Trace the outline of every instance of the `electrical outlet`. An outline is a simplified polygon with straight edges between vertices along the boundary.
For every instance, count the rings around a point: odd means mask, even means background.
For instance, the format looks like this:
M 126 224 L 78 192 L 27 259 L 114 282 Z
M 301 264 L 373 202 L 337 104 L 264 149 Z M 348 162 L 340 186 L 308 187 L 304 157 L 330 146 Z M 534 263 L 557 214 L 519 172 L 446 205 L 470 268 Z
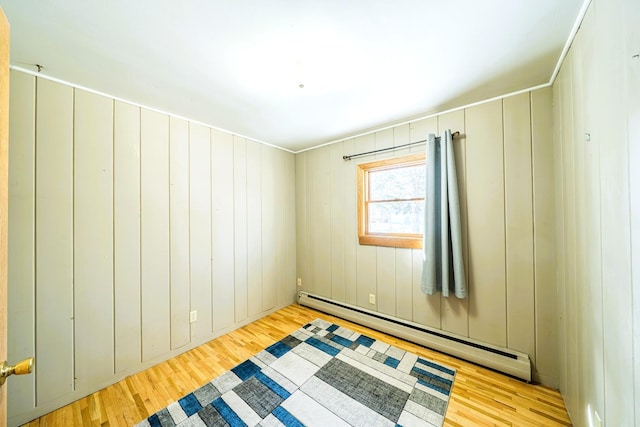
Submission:
M 302 286 L 302 280 L 299 276 L 297 279 L 297 287 L 301 288 Z
M 194 310 L 190 312 L 190 323 L 196 322 L 197 320 L 197 310 Z
M 374 304 L 376 303 L 375 300 L 376 302 L 375 294 L 369 294 L 369 302 L 370 304 Z

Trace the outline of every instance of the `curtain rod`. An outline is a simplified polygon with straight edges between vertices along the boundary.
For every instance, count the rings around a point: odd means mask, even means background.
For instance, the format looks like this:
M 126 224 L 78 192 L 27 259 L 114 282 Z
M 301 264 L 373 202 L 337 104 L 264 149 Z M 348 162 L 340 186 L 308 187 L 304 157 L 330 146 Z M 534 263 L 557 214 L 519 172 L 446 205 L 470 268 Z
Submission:
M 353 158 L 367 155 L 382 152 L 399 149 L 402 148 L 419 144 L 425 143 L 429 140 L 422 140 L 415 142 L 409 143 L 402 145 L 384 148 L 376 150 L 355 154 L 343 156 L 343 160 L 347 161 Z M 459 136 L 461 132 L 457 131 L 452 134 L 452 139 L 455 139 L 455 136 Z M 442 137 L 436 137 L 436 140 L 438 140 Z

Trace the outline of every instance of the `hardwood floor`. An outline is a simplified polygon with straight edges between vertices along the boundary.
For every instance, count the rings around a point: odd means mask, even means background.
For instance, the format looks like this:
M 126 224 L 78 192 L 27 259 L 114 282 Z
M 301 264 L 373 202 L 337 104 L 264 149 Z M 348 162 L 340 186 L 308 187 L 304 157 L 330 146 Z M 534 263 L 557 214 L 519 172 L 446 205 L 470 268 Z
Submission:
M 131 376 L 115 384 L 27 424 L 31 427 L 42 426 L 131 426 L 236 365 L 315 318 L 325 319 L 457 369 L 453 390 L 446 417 L 445 426 L 566 426 L 571 425 L 561 397 L 557 391 L 523 382 L 454 358 L 434 352 L 419 346 L 320 312 L 295 304 L 147 370 Z

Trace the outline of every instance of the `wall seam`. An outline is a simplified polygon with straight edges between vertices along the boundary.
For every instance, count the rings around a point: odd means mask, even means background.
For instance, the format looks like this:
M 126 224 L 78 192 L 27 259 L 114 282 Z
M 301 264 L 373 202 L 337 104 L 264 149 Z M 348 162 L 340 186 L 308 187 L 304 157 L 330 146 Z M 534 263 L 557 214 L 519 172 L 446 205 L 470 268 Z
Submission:
M 71 166 L 71 180 L 72 184 L 71 193 L 71 229 L 72 233 L 71 246 L 71 261 L 72 267 L 71 272 L 72 296 L 72 352 L 71 356 L 72 360 L 72 372 L 73 378 L 72 393 L 77 390 L 76 384 L 77 380 L 76 349 L 76 312 L 75 308 L 76 298 L 75 263 L 75 190 L 75 151 L 76 137 L 75 133 L 76 109 L 76 89 L 72 88 L 72 132 L 71 143 L 72 147 L 71 152 L 72 157 Z
M 191 203 L 192 200 L 191 195 L 191 171 L 192 167 L 191 162 L 192 122 L 188 122 L 187 129 L 187 185 L 188 213 L 187 217 L 188 227 L 188 259 L 189 287 L 189 338 L 188 343 L 193 341 L 192 337 L 194 333 L 194 326 L 191 320 L 191 312 L 193 309 L 193 287 L 192 250 L 192 238 Z
M 172 272 L 173 274 L 172 261 L 172 225 L 172 207 L 171 203 L 172 199 L 171 194 L 171 174 L 172 170 L 171 165 L 171 119 L 167 117 L 167 155 L 168 153 L 167 162 L 168 172 L 167 176 L 168 194 L 168 251 L 168 271 L 169 299 L 168 309 L 169 313 L 169 350 L 173 350 L 173 293 L 174 295 Z
M 142 108 L 138 107 L 138 144 L 139 148 L 138 169 L 138 178 L 139 190 L 138 197 L 139 203 L 138 210 L 139 252 L 138 268 L 139 276 L 139 296 L 140 346 L 140 356 L 139 363 L 142 363 L 144 359 L 144 333 L 143 302 L 143 280 L 144 278 L 142 264 L 143 246 L 142 236 L 143 238 L 143 229 L 142 225 L 143 221 L 142 196 L 143 196 L 142 185 L 143 170 L 142 168 L 143 146 L 142 141 L 143 131 Z
M 209 195 L 210 201 L 209 205 L 210 213 L 210 254 L 209 265 L 210 269 L 209 273 L 210 277 L 210 311 L 211 315 L 210 328 L 210 332 L 214 333 L 214 318 L 215 314 L 214 307 L 215 294 L 214 275 L 214 230 L 213 221 L 214 217 L 213 198 L 213 152 L 214 154 L 213 145 L 213 134 L 210 128 L 208 129 L 209 141 Z
M 249 162 L 249 155 L 248 142 L 245 138 L 243 142 L 244 146 L 244 213 L 244 237 L 245 243 L 244 260 L 244 280 L 245 302 L 244 300 L 245 308 L 245 316 L 242 320 L 250 317 L 250 313 L 249 294 L 250 290 L 249 277 L 249 252 L 250 254 L 249 245 L 250 243 L 249 228 L 249 172 L 248 168 Z
M 505 256 L 504 261 L 504 280 L 505 298 L 504 302 L 505 324 L 505 339 L 506 347 L 509 348 L 509 332 L 510 328 L 509 321 L 509 297 L 508 274 L 508 269 L 509 259 L 507 241 L 508 243 L 508 223 L 509 219 L 507 209 L 507 200 L 508 196 L 507 187 L 507 165 L 505 141 L 505 117 L 504 98 L 500 103 L 502 123 L 501 129 L 502 142 L 501 146 L 502 150 L 502 170 L 503 178 L 502 182 L 503 188 L 503 215 L 504 221 L 503 225 L 504 235 L 504 252 Z
M 532 303 L 533 313 L 533 353 L 535 358 L 534 373 L 537 373 L 537 365 L 538 361 L 537 352 L 538 351 L 537 344 L 537 324 L 538 320 L 536 303 L 538 291 L 536 270 L 537 265 L 536 224 L 536 197 L 535 174 L 534 141 L 534 110 L 533 93 L 529 92 L 529 132 L 531 181 L 531 192 L 532 242 L 532 268 L 533 290 L 533 299 Z
M 33 99 L 34 105 L 34 116 L 33 127 L 34 131 L 33 138 L 34 147 L 33 190 L 33 199 L 34 209 L 33 213 L 34 227 L 33 265 L 34 289 L 33 301 L 34 309 L 34 336 L 33 340 L 34 356 L 37 361 L 39 356 L 38 349 L 38 267 L 37 269 L 38 261 L 38 229 L 37 224 L 38 202 L 38 186 L 37 184 L 38 174 L 37 170 L 38 160 L 38 85 L 39 79 L 34 76 L 34 95 Z M 36 370 L 34 377 L 34 407 L 38 407 L 38 371 Z
M 112 231 L 111 235 L 112 239 L 112 329 L 113 359 L 113 370 L 112 374 L 115 375 L 117 371 L 116 366 L 116 360 L 117 356 L 116 347 L 116 317 L 117 313 L 116 306 L 116 232 L 115 221 L 116 217 L 115 200 L 115 191 L 116 173 L 115 169 L 116 145 L 115 141 L 116 135 L 116 127 L 115 100 L 111 99 L 112 111 L 112 144 L 111 148 L 112 160 L 111 165 L 112 169 L 111 184 L 112 197 L 111 198 L 112 217 L 111 219 Z
M 232 295 L 233 307 L 233 322 L 235 322 L 236 316 L 237 300 L 236 287 L 238 286 L 236 272 L 239 263 L 235 255 L 239 245 L 237 240 L 238 236 L 236 233 L 236 228 L 239 225 L 238 214 L 236 210 L 236 197 L 238 186 L 236 182 L 236 171 L 237 167 L 236 162 L 239 157 L 236 152 L 236 137 L 232 136 L 230 139 L 232 159 L 232 164 L 233 166 L 230 174 L 230 178 L 232 182 L 232 191 L 231 204 L 232 208 L 231 212 L 233 236 L 233 246 L 234 250 L 233 263 L 233 277 L 234 283 Z
M 629 100 L 631 91 L 626 91 L 627 99 L 625 103 L 626 109 L 626 138 L 628 170 L 628 186 L 629 226 L 630 236 L 629 241 L 630 269 L 631 301 L 632 325 L 631 342 L 632 358 L 636 353 L 636 341 L 640 334 L 640 330 L 636 330 L 640 325 L 633 321 L 639 317 L 634 315 L 636 312 L 636 300 L 635 293 L 640 291 L 634 288 L 634 278 L 637 273 L 633 263 L 634 257 L 634 237 L 633 207 L 634 201 L 632 189 L 633 185 L 632 177 L 633 173 L 631 142 L 632 135 L 629 134 L 630 126 L 629 120 L 631 109 Z M 637 393 L 640 389 L 640 384 L 634 384 L 632 392 L 633 397 L 632 401 L 637 402 L 638 398 Z M 637 426 L 640 422 L 640 408 L 636 407 L 633 415 Z M 639 368 L 637 361 L 632 364 L 633 372 L 632 379 L 639 377 L 636 373 Z M 625 83 L 623 87 L 630 88 L 629 79 L 629 71 L 624 74 Z M 623 50 L 626 54 L 634 46 L 626 46 L 629 41 L 629 37 L 625 37 L 625 47 Z M 625 34 L 629 35 L 633 30 L 625 26 L 629 21 L 628 19 L 624 21 Z M 632 59 L 639 60 L 636 53 Z M 632 15 L 624 14 L 628 16 Z
M 469 221 L 468 184 L 468 174 L 467 145 L 467 140 L 465 135 L 464 144 L 464 175 L 465 197 L 465 223 L 466 245 L 464 245 L 465 255 L 465 271 L 467 286 L 467 294 L 464 305 L 466 309 L 465 311 L 466 323 L 466 336 L 470 337 L 469 328 L 469 303 L 473 289 L 471 281 L 469 251 Z M 466 118 L 467 110 L 466 108 L 462 110 L 463 114 L 463 128 L 466 136 Z

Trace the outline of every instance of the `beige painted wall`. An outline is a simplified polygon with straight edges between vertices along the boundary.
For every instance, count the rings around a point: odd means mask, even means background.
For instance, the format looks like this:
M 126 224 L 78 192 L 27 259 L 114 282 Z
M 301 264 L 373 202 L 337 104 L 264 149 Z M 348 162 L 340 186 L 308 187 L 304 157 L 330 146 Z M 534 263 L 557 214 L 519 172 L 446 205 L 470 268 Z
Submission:
M 292 303 L 295 295 L 295 155 L 191 122 L 15 71 L 11 75 L 10 138 L 9 361 L 36 355 L 35 374 L 13 380 L 9 397 L 9 424 L 16 425 L 75 400 L 125 377 Z M 197 310 L 197 322 L 189 323 L 189 311 Z
M 526 352 L 534 360 L 535 377 L 546 384 L 560 387 L 575 425 L 588 425 L 596 410 L 608 425 L 638 425 L 640 416 L 640 370 L 640 302 L 640 244 L 640 97 L 640 59 L 640 33 L 634 31 L 640 6 L 635 0 L 594 0 L 553 88 L 553 127 L 551 116 L 551 89 L 542 89 L 354 138 L 293 156 L 219 131 L 13 71 L 11 78 L 9 360 L 18 360 L 38 350 L 36 375 L 17 378 L 11 385 L 12 422 L 41 414 L 290 302 L 296 270 L 305 290 L 447 331 Z M 455 143 L 460 185 L 464 244 L 470 293 L 468 301 L 420 295 L 420 251 L 359 246 L 356 233 L 355 162 L 343 162 L 342 155 L 420 140 L 447 127 L 467 136 Z M 199 324 L 187 323 L 191 303 L 198 304 Z M 88 149 L 100 141 L 113 150 Z M 368 304 L 368 293 L 377 294 L 377 306 Z M 421 148 L 395 150 L 394 156 Z M 88 369 L 99 353 L 96 369 Z
M 551 89 L 547 88 L 506 98 L 380 131 L 297 154 L 296 161 L 297 270 L 306 291 L 460 335 L 527 353 L 534 363 L 534 377 L 551 386 L 557 386 L 557 335 L 555 285 L 555 237 L 553 183 L 553 154 L 551 124 Z M 454 141 L 460 191 L 464 254 L 469 286 L 469 298 L 462 300 L 425 295 L 420 292 L 421 250 L 358 245 L 356 226 L 356 164 L 377 157 L 371 156 L 345 162 L 341 156 L 424 140 L 429 133 L 438 133 L 446 128 L 461 132 L 465 137 Z M 403 155 L 410 151 L 424 150 L 423 145 L 375 155 L 379 158 Z M 369 304 L 368 294 L 376 294 L 377 304 Z
M 640 53 L 640 3 L 633 0 L 593 0 L 553 87 L 558 247 L 558 304 L 560 323 L 560 387 L 574 424 L 578 426 L 592 426 L 596 410 L 606 426 L 640 426 L 640 282 L 640 59 L 633 57 Z

